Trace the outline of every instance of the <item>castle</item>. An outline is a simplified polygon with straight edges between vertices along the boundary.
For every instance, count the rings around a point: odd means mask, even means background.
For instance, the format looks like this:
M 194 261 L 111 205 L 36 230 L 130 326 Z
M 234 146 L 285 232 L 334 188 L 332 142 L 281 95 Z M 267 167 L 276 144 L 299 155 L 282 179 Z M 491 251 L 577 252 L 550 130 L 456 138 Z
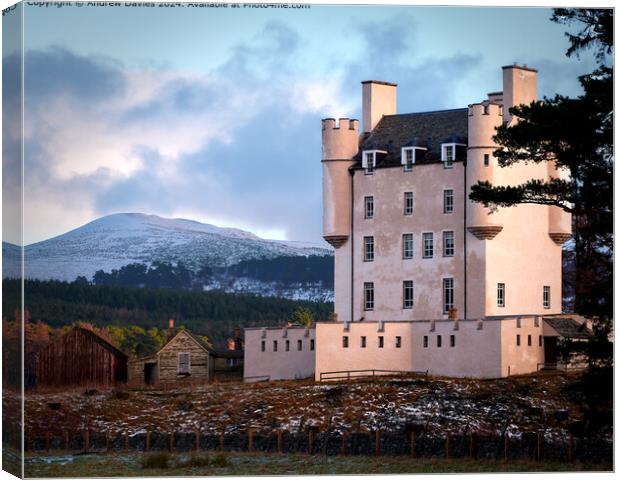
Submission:
M 316 379 L 329 372 L 370 369 L 396 371 L 427 371 L 437 375 L 493 377 L 536 371 L 541 365 L 557 363 L 555 347 L 558 338 L 582 327 L 576 320 L 562 316 L 562 245 L 571 235 L 571 216 L 558 207 L 526 204 L 492 211 L 468 199 L 471 186 L 485 180 L 494 185 L 518 185 L 530 179 L 546 180 L 562 175 L 553 162 L 523 163 L 501 169 L 493 155 L 498 146 L 493 140 L 496 127 L 514 122 L 508 108 L 529 103 L 537 99 L 537 70 L 515 64 L 503 67 L 503 91 L 489 93 L 487 99 L 466 108 L 406 114 L 396 113 L 397 84 L 379 81 L 362 81 L 363 130 L 359 133 L 359 120 L 326 118 L 322 122 L 323 214 L 323 236 L 335 249 L 335 319 L 317 324 Z

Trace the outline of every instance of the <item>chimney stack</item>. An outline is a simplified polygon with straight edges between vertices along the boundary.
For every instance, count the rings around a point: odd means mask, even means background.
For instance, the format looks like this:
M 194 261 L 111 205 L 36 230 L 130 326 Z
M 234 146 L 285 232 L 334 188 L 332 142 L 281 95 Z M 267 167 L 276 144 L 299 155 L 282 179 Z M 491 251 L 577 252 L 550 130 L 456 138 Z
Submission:
M 174 319 L 169 319 L 168 332 L 168 337 L 169 339 L 173 337 L 175 329 L 174 328 Z
M 517 105 L 528 104 L 537 99 L 537 70 L 525 66 L 520 66 L 516 64 L 502 67 L 503 73 L 503 118 L 504 122 L 509 123 L 512 118 L 509 112 L 509 108 Z
M 371 132 L 384 115 L 391 115 L 396 114 L 396 102 L 397 84 L 381 81 L 369 80 L 362 82 L 363 133 Z

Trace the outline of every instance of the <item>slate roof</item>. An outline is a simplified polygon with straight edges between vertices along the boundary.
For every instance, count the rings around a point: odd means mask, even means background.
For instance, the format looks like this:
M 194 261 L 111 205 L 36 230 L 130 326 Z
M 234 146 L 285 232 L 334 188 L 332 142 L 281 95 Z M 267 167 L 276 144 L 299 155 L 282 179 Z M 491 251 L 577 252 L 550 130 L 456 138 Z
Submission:
M 357 163 L 356 168 L 361 168 L 362 150 L 386 150 L 388 155 L 378 155 L 376 168 L 389 166 L 401 165 L 401 147 L 408 146 L 419 146 L 428 148 L 427 152 L 421 151 L 416 152 L 416 164 L 441 163 L 441 143 L 458 143 L 467 144 L 468 134 L 468 108 L 384 116 L 370 133 L 365 135 L 361 140 L 359 153 L 356 157 Z M 463 161 L 466 154 L 466 149 L 457 149 L 456 161 Z
M 587 327 L 585 322 L 581 323 L 573 318 L 567 317 L 557 317 L 555 318 L 545 318 L 544 321 L 549 325 L 560 335 L 565 338 L 586 339 L 590 338 L 592 336 L 592 332 Z

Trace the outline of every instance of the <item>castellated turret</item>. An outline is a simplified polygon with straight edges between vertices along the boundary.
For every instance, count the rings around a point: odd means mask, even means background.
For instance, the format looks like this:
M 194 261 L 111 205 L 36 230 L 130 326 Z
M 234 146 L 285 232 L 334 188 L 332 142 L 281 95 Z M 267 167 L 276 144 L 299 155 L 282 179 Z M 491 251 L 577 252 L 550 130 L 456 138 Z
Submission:
M 497 146 L 492 139 L 495 134 L 495 128 L 503 124 L 503 109 L 501 105 L 489 102 L 470 105 L 468 111 L 468 152 L 466 172 L 466 191 L 468 196 L 472 186 L 481 181 L 486 181 L 496 185 L 495 174 L 496 163 L 493 157 L 493 153 Z M 494 215 L 480 203 L 467 201 L 467 230 L 479 239 L 492 239 L 503 229 L 502 225 L 495 221 Z
M 359 144 L 358 129 L 359 123 L 357 119 L 340 118 L 337 124 L 334 118 L 322 119 L 322 153 L 323 175 L 323 233 L 324 239 L 336 248 L 342 246 L 350 236 L 352 199 L 352 181 L 349 172 L 349 168 L 354 162 L 353 158 L 358 152 Z
M 549 236 L 557 245 L 561 245 L 569 239 L 572 235 L 571 214 L 556 206 L 548 206 L 549 224 Z M 557 167 L 555 161 L 549 161 L 548 166 L 549 180 L 552 180 L 556 178 L 562 178 L 562 173 Z

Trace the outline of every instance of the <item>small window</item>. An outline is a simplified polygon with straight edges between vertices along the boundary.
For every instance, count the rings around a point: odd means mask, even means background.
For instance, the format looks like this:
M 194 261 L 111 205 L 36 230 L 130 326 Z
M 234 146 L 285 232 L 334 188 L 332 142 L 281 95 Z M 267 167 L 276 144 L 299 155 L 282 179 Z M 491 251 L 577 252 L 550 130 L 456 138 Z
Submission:
M 454 256 L 454 231 L 444 231 L 443 234 L 443 257 L 450 257 Z
M 414 162 L 414 149 L 410 148 L 405 148 L 407 149 L 403 149 L 404 159 L 404 172 L 408 172 L 412 171 L 412 166 Z
M 490 155 L 488 154 L 484 154 L 484 166 L 487 167 L 489 166 L 490 160 Z
M 184 353 L 186 352 L 182 353 L 178 353 L 178 373 L 181 374 L 190 374 L 190 367 L 191 369 L 190 361 L 190 353 Z
M 454 207 L 454 191 L 451 189 L 446 189 L 442 192 L 444 193 L 443 213 L 446 214 L 453 213 Z
M 443 145 L 442 152 L 442 159 L 444 163 L 444 168 L 449 169 L 453 168 L 453 163 L 455 159 L 455 144 L 449 144 L 447 145 Z
M 315 341 L 316 340 L 312 339 L 310 341 L 310 350 L 313 351 L 315 350 Z
M 454 278 L 443 278 L 443 313 L 446 314 L 450 311 L 450 309 L 454 308 Z
M 528 346 L 532 346 L 532 335 L 530 334 L 528 334 L 527 339 Z
M 546 310 L 550 308 L 550 286 L 544 286 L 543 289 L 543 306 Z
M 428 336 L 424 336 L 423 339 L 423 346 L 424 348 L 428 348 Z
M 344 348 L 348 348 L 349 346 L 349 337 L 347 336 L 343 336 L 342 339 L 342 347 Z
M 437 335 L 436 339 L 437 341 L 437 346 L 439 349 L 442 345 L 442 339 L 441 335 Z
M 360 347 L 362 348 L 366 348 L 366 336 L 361 336 L 360 339 Z
M 264 352 L 265 352 L 266 348 L 266 343 L 263 339 L 263 341 L 261 341 L 261 351 Z
M 543 346 L 543 336 L 541 335 L 539 335 L 538 340 L 538 346 L 541 347 Z
M 450 347 L 455 347 L 455 335 L 450 335 Z
M 516 345 L 519 346 L 520 346 L 521 342 L 521 338 L 520 334 L 517 334 L 516 337 Z
M 403 282 L 403 309 L 409 309 L 413 308 L 414 302 L 414 292 L 413 281 L 408 280 Z
M 375 172 L 374 171 L 376 165 L 375 160 L 376 159 L 375 152 L 370 151 L 372 152 L 364 152 L 364 163 L 363 167 L 365 170 L 365 174 L 367 175 L 371 175 Z
M 401 348 L 402 344 L 402 340 L 401 336 L 396 336 L 396 345 L 395 343 L 396 348 Z
M 273 342 L 273 351 L 276 352 L 278 351 L 278 342 L 279 341 L 275 340 Z
M 412 215 L 413 213 L 413 192 L 405 192 L 404 195 L 404 215 Z
M 374 218 L 374 197 L 372 196 L 366 196 L 365 199 L 365 217 L 366 219 L 370 219 Z
M 497 286 L 497 306 L 500 307 L 505 307 L 505 284 L 503 283 L 498 283 Z
M 364 261 L 369 262 L 374 260 L 374 237 L 372 236 L 365 236 L 364 239 Z
M 287 340 L 285 342 L 285 351 L 290 351 L 290 342 L 291 341 Z
M 403 250 L 403 259 L 412 259 L 413 257 L 413 234 L 409 233 L 407 234 L 403 234 L 402 238 Z
M 364 285 L 364 308 L 367 312 L 374 309 L 374 282 L 365 282 Z
M 301 339 L 297 341 L 297 345 L 298 351 L 302 351 L 303 347 L 303 343 Z
M 423 258 L 432 258 L 433 256 L 433 233 L 423 233 Z
M 378 339 L 378 348 L 384 348 L 384 338 L 383 336 L 379 336 Z

